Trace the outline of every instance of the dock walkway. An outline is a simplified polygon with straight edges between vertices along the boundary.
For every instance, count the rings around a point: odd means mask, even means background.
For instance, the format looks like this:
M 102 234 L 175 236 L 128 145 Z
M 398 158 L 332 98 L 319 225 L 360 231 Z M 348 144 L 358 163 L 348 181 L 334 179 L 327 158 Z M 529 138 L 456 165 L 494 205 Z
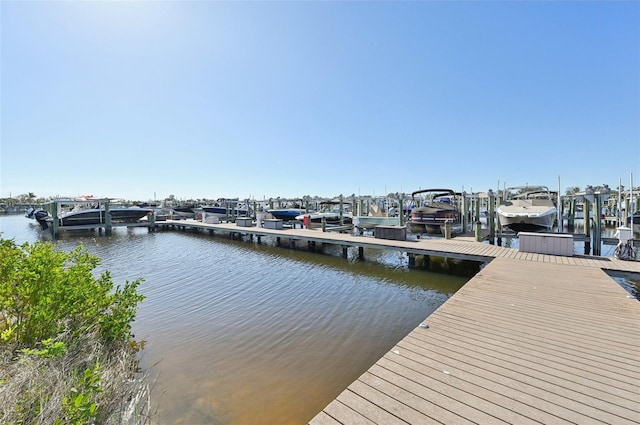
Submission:
M 280 230 L 252 227 L 240 227 L 233 223 L 225 223 L 209 224 L 193 220 L 168 220 L 155 223 L 159 227 L 172 227 L 198 229 L 211 232 L 226 233 L 235 233 L 260 237 L 273 237 L 318 243 L 325 243 L 348 247 L 397 250 L 412 254 L 423 255 L 445 256 L 451 258 L 484 262 L 489 262 L 496 258 L 508 258 L 550 263 L 564 264 L 598 268 L 618 272 L 640 273 L 640 261 L 629 261 L 621 260 L 611 257 L 577 255 L 570 257 L 522 252 L 517 249 L 477 242 L 471 238 L 464 238 L 442 239 L 394 240 L 378 239 L 373 237 L 334 232 L 323 232 L 319 230 L 295 229 L 287 228 Z
M 599 268 L 498 257 L 426 319 L 424 326 L 418 326 L 309 422 L 313 425 L 342 424 L 505 424 L 640 424 L 640 304 Z
M 623 425 L 640 424 L 640 303 L 611 278 L 605 271 L 640 273 L 640 261 L 625 261 L 607 257 L 581 256 L 568 257 L 522 252 L 516 249 L 465 240 L 422 239 L 415 241 L 395 241 L 300 229 L 273 230 L 258 228 L 240 228 L 230 224 L 202 225 L 211 230 L 280 237 L 349 246 L 396 249 L 414 253 L 486 261 L 487 265 L 437 310 L 428 317 L 313 418 L 309 425 L 373 424 L 602 424 Z

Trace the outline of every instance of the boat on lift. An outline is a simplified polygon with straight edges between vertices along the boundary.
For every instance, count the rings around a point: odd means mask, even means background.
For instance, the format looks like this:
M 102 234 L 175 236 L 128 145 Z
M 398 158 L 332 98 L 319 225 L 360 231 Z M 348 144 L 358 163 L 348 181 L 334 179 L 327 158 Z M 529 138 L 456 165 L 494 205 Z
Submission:
M 350 203 L 337 201 L 332 200 L 319 203 L 319 210 L 315 212 L 305 213 L 296 216 L 295 219 L 305 222 L 305 220 L 309 223 L 320 224 L 324 222 L 327 225 L 334 226 L 353 225 L 353 215 L 350 211 Z M 342 210 L 340 206 L 342 203 Z
M 459 207 L 459 194 L 450 189 L 445 189 L 434 188 L 415 191 L 411 194 L 414 207 L 410 213 L 410 217 L 407 223 L 408 230 L 412 233 L 444 234 L 444 225 L 459 226 L 461 222 L 461 213 Z
M 198 212 L 201 208 L 203 215 L 219 217 L 217 219 L 226 219 L 234 217 L 245 217 L 249 215 L 249 208 L 242 203 L 239 202 L 238 198 L 229 199 L 225 198 L 219 198 L 214 204 L 208 205 L 203 205 L 194 210 Z
M 107 207 L 107 200 L 97 199 L 93 199 L 89 201 L 71 201 L 72 208 L 68 211 L 58 215 L 59 224 L 62 226 L 79 226 L 105 224 L 108 216 L 111 223 L 135 223 L 153 213 L 153 209 L 136 206 L 129 207 L 113 205 Z
M 557 214 L 556 197 L 556 193 L 549 190 L 547 186 L 541 185 L 527 185 L 525 186 L 516 186 L 507 188 L 505 192 L 505 198 L 496 209 L 496 214 L 503 229 L 507 229 L 517 233 L 522 231 L 527 232 L 532 232 L 551 231 L 556 220 Z

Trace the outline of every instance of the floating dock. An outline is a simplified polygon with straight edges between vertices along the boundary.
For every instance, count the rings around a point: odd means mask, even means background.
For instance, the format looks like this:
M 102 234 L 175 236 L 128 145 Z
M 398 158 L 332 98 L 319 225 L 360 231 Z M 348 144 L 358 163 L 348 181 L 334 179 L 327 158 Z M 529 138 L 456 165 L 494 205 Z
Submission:
M 311 425 L 368 424 L 594 424 L 640 424 L 640 303 L 609 276 L 607 272 L 640 273 L 640 261 L 626 261 L 613 258 L 575 255 L 565 256 L 525 252 L 516 249 L 476 242 L 471 239 L 423 239 L 412 241 L 385 240 L 348 234 L 300 229 L 277 230 L 224 224 L 166 221 L 156 225 L 206 230 L 212 233 L 237 233 L 254 237 L 271 236 L 314 243 L 329 243 L 346 247 L 393 249 L 415 254 L 434 255 L 486 262 L 486 266 L 436 311 L 428 317 L 314 417 L 309 421 Z

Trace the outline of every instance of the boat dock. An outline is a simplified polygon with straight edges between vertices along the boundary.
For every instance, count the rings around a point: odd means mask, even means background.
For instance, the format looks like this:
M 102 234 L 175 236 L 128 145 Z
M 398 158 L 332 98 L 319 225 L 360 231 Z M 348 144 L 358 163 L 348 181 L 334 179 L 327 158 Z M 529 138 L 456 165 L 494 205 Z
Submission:
M 310 421 L 310 425 L 365 424 L 570 424 L 640 424 L 640 303 L 609 276 L 606 272 L 640 273 L 640 261 L 622 261 L 614 258 L 576 255 L 565 256 L 534 253 L 477 242 L 471 238 L 403 240 L 390 240 L 303 229 L 276 230 L 252 227 L 240 227 L 233 223 L 217 224 L 168 220 L 155 225 L 257 237 L 268 236 L 310 243 L 329 243 L 350 247 L 404 250 L 409 253 L 441 256 L 487 262 L 486 266 L 446 302 L 399 342 Z
M 452 239 L 435 238 L 410 240 L 391 240 L 331 231 L 311 230 L 300 228 L 290 228 L 274 229 L 252 226 L 240 226 L 232 222 L 211 224 L 193 220 L 168 220 L 154 222 L 157 228 L 173 228 L 194 231 L 205 231 L 211 234 L 239 235 L 257 239 L 259 244 L 262 237 L 275 237 L 279 242 L 286 239 L 292 247 L 298 242 L 314 244 L 323 243 L 341 246 L 345 249 L 352 247 L 360 249 L 364 248 L 396 250 L 416 255 L 440 256 L 456 259 L 483 262 L 489 262 L 499 257 L 541 262 L 593 267 L 618 272 L 640 273 L 640 261 L 625 261 L 610 257 L 580 255 L 568 256 L 551 255 L 519 251 L 518 249 L 478 242 L 472 237 L 456 237 Z M 552 236 L 555 234 L 544 234 Z
M 438 309 L 428 317 L 310 421 L 311 425 L 344 424 L 530 424 L 638 424 L 640 420 L 640 304 L 595 264 L 563 264 L 501 257 L 494 260 Z

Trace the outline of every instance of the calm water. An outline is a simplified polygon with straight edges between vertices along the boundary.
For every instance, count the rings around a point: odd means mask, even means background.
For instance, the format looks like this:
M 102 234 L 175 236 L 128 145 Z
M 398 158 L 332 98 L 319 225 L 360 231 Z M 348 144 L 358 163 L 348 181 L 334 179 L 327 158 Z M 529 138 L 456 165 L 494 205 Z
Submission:
M 146 229 L 119 229 L 109 237 L 95 233 L 73 234 L 66 231 L 56 243 L 65 251 L 82 244 L 93 254 L 104 259 L 99 270 L 110 270 L 115 283 L 144 278 L 140 291 L 147 297 L 139 309 L 134 329 L 137 339 L 147 340 L 147 347 L 142 353 L 142 363 L 154 379 L 152 397 L 155 424 L 304 424 L 385 353 L 461 287 L 469 279 L 406 269 L 406 257 L 397 252 L 365 251 L 366 262 L 347 260 L 335 255 L 327 255 L 208 236 L 172 231 L 148 233 Z M 52 239 L 24 216 L 2 216 L 0 220 L 2 238 L 14 238 L 18 243 Z

